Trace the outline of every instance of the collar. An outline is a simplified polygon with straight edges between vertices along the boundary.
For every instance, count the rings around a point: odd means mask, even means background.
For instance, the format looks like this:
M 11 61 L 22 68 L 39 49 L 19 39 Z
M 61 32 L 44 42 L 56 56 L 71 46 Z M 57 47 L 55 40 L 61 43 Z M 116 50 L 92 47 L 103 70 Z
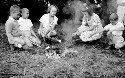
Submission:
M 25 19 L 21 17 L 20 16 L 19 20 L 27 20 L 29 19 Z

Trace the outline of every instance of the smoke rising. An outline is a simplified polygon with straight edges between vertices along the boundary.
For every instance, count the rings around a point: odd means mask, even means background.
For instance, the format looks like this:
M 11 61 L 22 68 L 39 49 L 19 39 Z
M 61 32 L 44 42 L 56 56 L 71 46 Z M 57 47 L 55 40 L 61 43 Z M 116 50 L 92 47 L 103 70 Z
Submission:
M 65 14 L 70 14 L 71 15 L 70 19 L 65 19 L 65 21 L 60 25 L 64 28 L 61 29 L 66 33 L 65 38 L 66 42 L 67 42 L 71 41 L 72 37 L 72 33 L 74 33 L 81 24 L 80 18 L 81 20 L 82 15 L 81 11 L 84 10 L 85 6 L 84 7 L 85 0 L 79 1 L 81 0 L 75 0 L 73 1 L 68 1 L 66 6 L 63 8 L 65 9 L 63 9 Z

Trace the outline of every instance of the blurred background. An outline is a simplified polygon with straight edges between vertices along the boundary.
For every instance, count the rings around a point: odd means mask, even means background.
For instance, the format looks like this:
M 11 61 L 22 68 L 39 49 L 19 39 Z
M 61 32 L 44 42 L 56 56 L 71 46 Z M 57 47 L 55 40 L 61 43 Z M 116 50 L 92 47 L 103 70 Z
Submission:
M 80 8 L 77 8 L 76 9 L 74 8 L 78 6 L 72 7 L 71 6 L 76 4 L 72 3 L 75 1 L 77 4 L 77 1 L 80 1 L 84 3 L 86 2 L 88 4 L 98 5 L 99 3 L 100 7 L 94 10 L 98 13 L 96 14 L 99 14 L 100 18 L 105 19 L 107 18 L 105 17 L 101 17 L 109 13 L 107 10 L 108 9 L 114 9 L 112 10 L 116 9 L 117 6 L 115 2 L 117 1 L 115 0 L 57 0 L 59 1 L 55 0 L 0 0 L 0 23 L 5 23 L 5 22 L 8 18 L 9 14 L 9 10 L 10 6 L 14 5 L 12 4 L 16 4 L 18 5 L 22 8 L 25 7 L 29 9 L 30 11 L 30 19 L 34 22 L 38 22 L 38 21 L 43 14 L 45 14 L 48 6 L 48 4 L 54 4 L 58 6 L 59 10 L 59 13 L 58 11 L 57 16 L 60 20 L 61 22 L 64 19 L 74 18 L 75 13 L 75 9 L 76 10 Z M 108 6 L 109 5 L 111 6 Z

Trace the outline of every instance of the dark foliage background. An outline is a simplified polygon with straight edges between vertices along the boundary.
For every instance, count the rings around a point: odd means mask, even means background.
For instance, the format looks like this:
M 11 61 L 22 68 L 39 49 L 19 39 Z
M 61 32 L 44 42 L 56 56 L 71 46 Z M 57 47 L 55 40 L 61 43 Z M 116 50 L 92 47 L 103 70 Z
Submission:
M 0 78 L 125 78 L 125 54 L 118 53 L 118 51 L 114 49 L 108 50 L 103 49 L 107 46 L 107 44 L 106 37 L 104 36 L 99 40 L 97 41 L 82 44 L 82 42 L 79 42 L 68 48 L 68 46 L 72 45 L 71 34 L 81 25 L 79 22 L 80 14 L 80 10 L 84 8 L 81 6 L 79 6 L 85 2 L 91 6 L 92 7 L 96 5 L 94 4 L 99 4 L 102 6 L 100 7 L 94 7 L 94 12 L 98 14 L 100 17 L 104 26 L 109 23 L 108 18 L 108 17 L 112 12 L 116 12 L 116 0 L 96 0 L 99 2 L 95 3 L 94 0 L 0 0 L 0 52 Z M 58 35 L 65 37 L 65 41 L 61 44 L 53 44 L 54 47 L 55 45 L 57 49 L 53 49 L 47 50 L 44 48 L 48 46 L 44 42 L 42 43 L 40 48 L 36 47 L 32 50 L 26 51 L 19 51 L 18 49 L 12 50 L 9 44 L 5 33 L 5 29 L 4 24 L 8 17 L 9 8 L 14 4 L 18 4 L 21 8 L 25 7 L 30 9 L 30 18 L 32 21 L 34 25 L 34 30 L 36 31 L 39 26 L 38 22 L 41 16 L 45 13 L 46 13 L 47 5 L 48 1 L 52 4 L 54 4 L 58 6 L 60 11 L 58 12 L 57 16 L 59 19 L 59 32 L 62 28 L 66 35 L 64 36 L 61 34 Z M 55 53 L 59 52 L 62 53 L 61 56 L 56 55 L 56 54 L 52 55 L 48 55 L 54 52 Z M 125 52 L 124 48 L 122 51 Z
M 54 4 L 58 6 L 59 10 L 58 14 L 57 12 L 57 17 L 60 19 L 59 22 L 63 19 L 67 19 L 71 17 L 71 14 L 67 14 L 63 12 L 64 8 L 63 10 L 64 7 L 68 7 L 67 4 L 69 2 L 74 0 L 57 0 L 59 1 L 55 0 L 0 0 L 0 21 L 1 23 L 5 23 L 5 22 L 8 18 L 9 14 L 9 10 L 10 6 L 14 5 L 12 4 L 16 4 L 18 5 L 22 8 L 25 7 L 29 9 L 30 11 L 30 19 L 34 22 L 38 22 L 38 21 L 42 15 L 46 13 L 47 7 L 48 2 L 50 2 L 50 4 Z M 106 9 L 108 0 L 97 0 L 97 3 L 95 4 L 99 4 L 102 3 L 103 9 L 103 10 Z M 95 3 L 94 0 L 81 0 L 79 1 L 90 3 Z M 101 12 L 100 11 L 100 9 L 98 10 L 99 9 L 95 10 L 99 12 L 97 13 L 101 13 L 102 13 L 102 9 Z M 105 14 L 101 14 L 101 15 L 99 14 L 101 18 L 103 18 L 102 16 Z M 106 12 L 105 10 L 104 13 Z
M 62 17 L 63 16 L 59 14 L 62 14 L 62 10 L 61 10 L 65 5 L 67 1 L 68 0 L 57 0 L 59 1 L 55 0 L 0 0 L 0 22 L 4 23 L 7 19 L 9 14 L 9 10 L 10 6 L 14 5 L 12 4 L 17 4 L 18 5 L 22 8 L 25 7 L 29 9 L 30 11 L 30 16 L 31 20 L 36 22 L 37 21 L 38 21 L 43 14 L 46 13 L 46 12 L 48 1 L 52 4 L 54 4 L 58 6 L 60 10 L 60 12 L 56 15 L 59 16 L 61 19 Z

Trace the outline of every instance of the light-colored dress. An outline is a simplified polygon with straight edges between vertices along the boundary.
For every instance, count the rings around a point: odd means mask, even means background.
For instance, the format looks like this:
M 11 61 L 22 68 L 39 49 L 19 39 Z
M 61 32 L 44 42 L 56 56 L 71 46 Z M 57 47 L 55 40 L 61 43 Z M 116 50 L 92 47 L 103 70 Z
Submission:
M 100 38 L 101 38 L 102 34 L 103 33 L 98 33 L 93 35 L 93 36 L 90 37 L 90 35 L 96 31 L 97 31 L 102 28 L 101 20 L 100 19 L 98 15 L 94 13 L 93 13 L 90 20 L 89 21 L 85 21 L 83 16 L 83 21 L 81 27 L 77 29 L 82 30 L 84 30 L 83 33 L 81 30 L 80 38 L 81 40 L 85 42 L 90 41 L 96 40 Z M 97 25 L 93 30 L 87 31 L 86 30 L 87 29 L 91 26 L 94 26 L 92 25 Z M 86 23 L 88 23 L 88 26 L 86 26 Z
M 53 25 L 50 24 L 55 24 L 56 26 L 58 19 L 55 15 L 54 18 L 54 19 L 52 23 L 50 23 L 49 18 L 50 20 L 49 16 L 49 12 L 48 14 L 44 14 L 40 19 L 39 21 L 43 24 L 43 29 L 40 29 L 39 27 L 38 32 L 39 34 L 43 36 L 41 37 L 44 37 L 47 31 L 51 30 L 51 32 L 46 35 L 50 36 L 52 34 L 56 34 L 56 30 L 55 32 Z

